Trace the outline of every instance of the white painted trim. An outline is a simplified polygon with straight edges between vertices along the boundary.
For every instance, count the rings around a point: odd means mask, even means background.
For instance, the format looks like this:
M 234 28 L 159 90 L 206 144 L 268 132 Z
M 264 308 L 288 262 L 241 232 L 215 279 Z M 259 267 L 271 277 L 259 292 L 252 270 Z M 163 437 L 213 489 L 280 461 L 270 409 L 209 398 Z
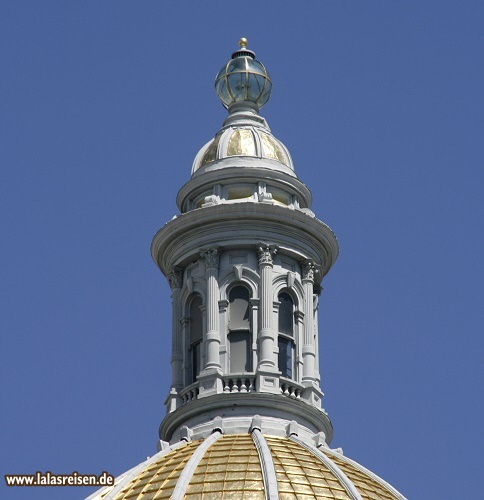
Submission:
M 259 455 L 263 476 L 266 495 L 266 500 L 279 500 L 277 478 L 271 452 L 269 447 L 262 433 L 258 428 L 254 428 L 251 434 Z
M 330 449 L 325 449 L 323 452 L 336 455 L 339 459 L 353 466 L 362 472 L 368 475 L 382 486 L 390 491 L 394 495 L 396 496 L 398 500 L 408 500 L 392 486 L 384 480 L 371 471 L 367 469 L 363 466 L 351 459 L 345 456 Z
M 134 478 L 149 465 L 155 462 L 168 453 L 182 446 L 186 445 L 186 441 L 180 441 L 160 451 L 145 461 L 139 464 L 116 478 L 114 487 L 108 493 L 103 496 L 106 487 L 102 488 L 98 490 L 85 499 L 87 500 L 108 500 L 112 499 Z M 117 482 L 118 478 L 120 482 Z
M 200 444 L 192 455 L 183 469 L 177 482 L 173 493 L 170 498 L 173 500 L 181 500 L 184 498 L 187 488 L 195 470 L 208 449 L 214 442 L 223 435 L 220 431 L 217 430 L 207 438 Z
M 318 449 L 305 443 L 297 437 L 292 435 L 288 438 L 290 439 L 309 451 L 319 459 L 323 464 L 327 466 L 330 470 L 338 479 L 352 500 L 362 500 L 362 498 L 355 486 L 351 481 L 337 465 L 328 457 Z

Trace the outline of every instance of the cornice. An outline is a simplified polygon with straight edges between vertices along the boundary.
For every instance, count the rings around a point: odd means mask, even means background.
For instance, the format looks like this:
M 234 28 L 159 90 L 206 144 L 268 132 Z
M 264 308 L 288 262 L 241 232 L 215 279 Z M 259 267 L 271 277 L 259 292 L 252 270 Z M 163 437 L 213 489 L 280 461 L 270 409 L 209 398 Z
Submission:
M 230 159 L 231 166 L 227 166 L 220 170 L 208 172 L 198 176 L 194 176 L 181 187 L 178 193 L 176 203 L 181 212 L 186 211 L 184 206 L 189 197 L 195 197 L 216 184 L 230 184 L 267 182 L 275 187 L 286 189 L 293 191 L 301 197 L 302 204 L 302 208 L 309 208 L 312 203 L 312 196 L 308 187 L 297 178 L 284 172 L 277 171 L 270 168 L 263 162 L 268 162 L 271 160 L 250 159 L 251 161 L 245 159 L 242 166 L 238 164 L 242 160 L 239 158 Z
M 327 437 L 327 443 L 331 441 L 333 433 L 332 425 L 328 416 L 320 410 L 302 401 L 293 399 L 282 395 L 252 392 L 254 393 L 244 393 L 231 394 L 223 393 L 191 401 L 173 412 L 166 415 L 160 425 L 159 431 L 160 439 L 170 441 L 175 431 L 191 419 L 207 412 L 213 413 L 219 411 L 226 416 L 231 415 L 244 414 L 244 408 L 256 409 L 256 413 L 263 417 L 282 418 L 282 413 L 291 415 L 293 419 L 306 426 L 316 433 L 322 431 Z
M 262 240 L 267 240 L 279 246 L 279 252 L 288 254 L 299 260 L 311 259 L 322 268 L 322 275 L 326 274 L 334 263 L 338 254 L 338 245 L 336 237 L 330 228 L 321 221 L 301 211 L 270 204 L 240 203 L 218 205 L 197 209 L 179 216 L 169 222 L 154 236 L 151 248 L 152 257 L 162 272 L 167 275 L 173 265 L 185 265 L 198 254 L 201 247 L 206 247 L 216 244 L 223 250 L 236 247 L 250 246 Z

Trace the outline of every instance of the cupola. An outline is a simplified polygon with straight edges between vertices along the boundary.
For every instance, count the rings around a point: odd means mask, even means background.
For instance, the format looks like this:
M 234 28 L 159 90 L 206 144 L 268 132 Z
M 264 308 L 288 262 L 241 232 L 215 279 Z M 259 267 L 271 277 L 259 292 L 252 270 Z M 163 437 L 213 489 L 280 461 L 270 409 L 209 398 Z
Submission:
M 269 99 L 272 88 L 272 82 L 264 65 L 256 59 L 255 53 L 247 49 L 247 40 L 243 38 L 239 41 L 240 49 L 233 53 L 231 58 L 218 73 L 215 80 L 216 93 L 229 113 L 220 131 L 216 133 L 215 137 L 202 147 L 195 159 L 192 169 L 192 175 L 199 175 L 205 172 L 214 171 L 235 166 L 256 167 L 279 171 L 295 177 L 293 164 L 289 152 L 282 142 L 273 136 L 265 119 L 258 114 L 259 110 Z

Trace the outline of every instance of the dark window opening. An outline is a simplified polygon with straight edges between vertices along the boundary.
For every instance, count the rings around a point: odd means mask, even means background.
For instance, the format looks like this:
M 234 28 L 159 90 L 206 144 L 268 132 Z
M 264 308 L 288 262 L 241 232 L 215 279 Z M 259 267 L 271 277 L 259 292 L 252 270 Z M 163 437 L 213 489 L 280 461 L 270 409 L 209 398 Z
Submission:
M 279 308 L 278 328 L 279 332 L 288 335 L 293 336 L 294 332 L 294 306 L 292 298 L 287 293 L 283 292 L 278 295 L 278 299 L 280 303 Z
M 188 372 L 189 372 L 189 379 L 188 383 L 192 383 L 196 381 L 197 376 L 201 370 L 201 346 L 203 335 L 203 317 L 201 308 L 202 304 L 202 299 L 198 295 L 190 302 L 189 321 L 189 348 L 190 354 L 189 358 L 190 364 Z
M 278 358 L 278 367 L 281 372 L 281 377 L 294 378 L 294 355 L 295 345 L 293 340 L 294 334 L 294 303 L 290 295 L 285 292 L 281 292 L 278 296 L 279 305 L 278 318 L 278 333 L 279 331 L 278 344 L 279 351 Z
M 229 291 L 229 329 L 228 338 L 230 350 L 229 365 L 229 372 L 232 373 L 252 372 L 251 340 L 250 319 L 250 292 L 245 286 L 236 286 Z
M 278 357 L 278 367 L 282 377 L 293 378 L 293 359 L 294 345 L 293 341 L 285 337 L 279 336 L 278 341 L 279 352 Z
M 250 331 L 232 331 L 229 333 L 230 351 L 230 373 L 237 373 L 252 372 L 252 363 L 250 345 Z

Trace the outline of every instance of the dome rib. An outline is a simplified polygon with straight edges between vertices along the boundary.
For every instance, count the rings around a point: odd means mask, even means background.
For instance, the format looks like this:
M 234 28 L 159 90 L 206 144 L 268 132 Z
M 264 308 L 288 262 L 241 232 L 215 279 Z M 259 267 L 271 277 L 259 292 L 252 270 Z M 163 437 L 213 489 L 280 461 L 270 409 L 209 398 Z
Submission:
M 350 480 L 338 466 L 326 455 L 320 451 L 316 448 L 307 444 L 294 435 L 292 435 L 288 438 L 290 439 L 302 447 L 306 449 L 319 459 L 337 477 L 342 485 L 346 490 L 348 494 L 352 500 L 362 500 L 361 496 L 354 485 Z
M 338 464 L 340 468 L 345 469 L 345 473 L 349 476 L 351 481 L 361 490 L 367 489 L 367 482 L 365 476 L 371 479 L 381 487 L 385 496 L 381 496 L 382 500 L 390 499 L 391 500 L 408 500 L 393 487 L 374 473 L 360 464 L 343 455 L 329 449 L 325 449 L 323 453 L 330 456 L 331 460 Z M 374 498 L 362 491 L 362 496 L 364 500 Z
M 252 437 L 256 446 L 260 459 L 262 469 L 265 488 L 266 492 L 266 496 L 268 500 L 279 500 L 277 477 L 271 452 L 271 451 L 263 435 L 260 430 L 256 428 L 252 432 Z
M 276 471 L 280 500 L 316 500 L 320 499 L 345 500 L 351 500 L 346 490 L 334 473 L 309 451 L 286 437 L 274 436 L 265 436 L 270 448 Z
M 130 484 L 145 468 L 159 460 L 169 453 L 187 444 L 186 441 L 179 441 L 161 450 L 157 453 L 126 472 L 120 476 L 117 477 L 114 486 L 110 486 L 95 492 L 93 494 L 86 498 L 86 500 L 95 500 L 103 498 L 113 498 Z
M 179 477 L 172 495 L 170 499 L 177 500 L 182 500 L 184 497 L 188 486 L 195 470 L 204 456 L 206 452 L 214 442 L 221 437 L 222 433 L 218 430 L 217 430 L 203 441 L 194 452 L 185 466 Z

